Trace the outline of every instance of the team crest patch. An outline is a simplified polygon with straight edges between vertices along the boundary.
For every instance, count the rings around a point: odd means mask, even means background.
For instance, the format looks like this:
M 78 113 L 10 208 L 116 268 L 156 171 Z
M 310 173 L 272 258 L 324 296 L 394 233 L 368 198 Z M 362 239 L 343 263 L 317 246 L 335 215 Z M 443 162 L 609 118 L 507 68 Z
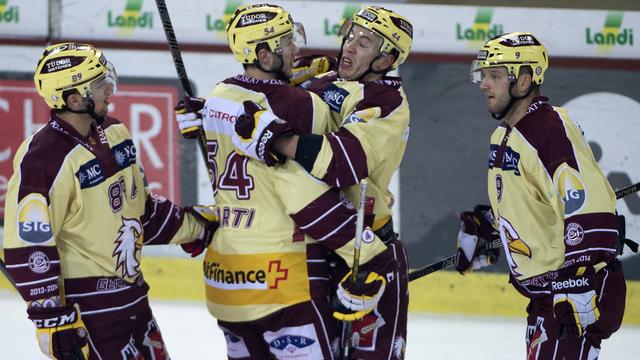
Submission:
M 147 324 L 147 330 L 145 333 L 145 337 L 143 341 L 143 345 L 145 345 L 153 356 L 153 360 L 169 360 L 170 358 L 167 352 L 158 326 L 154 318 Z
M 40 274 L 45 273 L 50 270 L 50 259 L 45 253 L 40 251 L 36 251 L 30 255 L 28 261 L 29 267 L 32 272 Z
M 527 344 L 527 360 L 538 360 L 538 358 L 542 344 L 549 339 L 546 333 L 546 330 L 543 325 L 545 319 L 541 317 L 537 317 L 536 324 L 534 325 L 529 325 L 527 328 L 526 342 Z
M 29 243 L 40 244 L 53 240 L 53 235 L 50 222 L 47 202 L 44 196 L 38 193 L 33 193 L 28 195 L 19 202 L 18 207 L 18 235 L 21 240 Z
M 385 325 L 385 321 L 380 315 L 376 307 L 372 312 L 366 315 L 361 320 L 352 322 L 352 329 L 353 333 L 352 337 L 353 343 L 358 349 L 365 350 L 375 350 L 376 346 L 378 330 Z
M 112 254 L 116 259 L 116 266 L 115 270 L 121 269 L 121 277 L 126 280 L 131 280 L 135 281 L 141 274 L 140 266 L 141 244 L 139 240 L 144 232 L 141 223 L 136 219 L 129 219 L 122 217 L 122 225 L 118 231 L 118 237 L 114 240 L 115 248 Z
M 495 178 L 496 188 L 497 197 L 497 201 L 500 202 L 502 198 L 503 190 L 503 180 L 501 175 L 499 174 L 497 174 Z
M 334 111 L 340 113 L 342 105 L 345 99 L 350 93 L 344 89 L 340 88 L 334 84 L 331 84 L 321 93 L 321 97 L 324 102 L 327 103 L 330 108 Z
M 575 223 L 569 223 L 567 226 L 565 235 L 564 239 L 566 244 L 570 246 L 574 246 L 580 243 L 584 238 L 584 230 L 579 224 Z
M 586 202 L 587 193 L 579 173 L 570 167 L 566 166 L 559 171 L 557 176 L 554 177 L 554 181 L 557 185 L 558 190 L 565 206 L 565 216 L 572 215 L 582 209 Z

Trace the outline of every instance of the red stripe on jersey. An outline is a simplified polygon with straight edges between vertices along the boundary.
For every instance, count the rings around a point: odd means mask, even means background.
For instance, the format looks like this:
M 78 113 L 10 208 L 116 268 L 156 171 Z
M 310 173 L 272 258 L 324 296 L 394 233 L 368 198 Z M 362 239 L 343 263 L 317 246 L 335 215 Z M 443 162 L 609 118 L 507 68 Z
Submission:
M 331 249 L 336 249 L 342 247 L 352 239 L 355 233 L 355 228 L 356 212 L 354 208 L 348 200 L 341 201 L 339 190 L 335 189 L 330 189 L 291 217 L 301 230 L 316 240 L 321 241 L 324 246 Z
M 577 171 L 579 170 L 571 142 L 567 135 L 561 118 L 551 105 L 546 103 L 547 98 L 543 97 L 537 97 L 533 99 L 532 104 L 538 104 L 535 108 L 527 113 L 515 126 L 517 130 L 521 133 L 528 143 L 535 148 L 542 163 L 545 167 L 550 177 L 553 177 L 555 171 L 560 164 L 565 163 Z
M 341 128 L 337 131 L 326 135 L 326 139 L 329 141 L 333 154 L 331 161 L 327 169 L 327 173 L 322 180 L 331 186 L 335 186 L 343 188 L 359 183 L 360 180 L 368 176 L 368 170 L 365 151 L 362 145 L 356 136 L 355 136 L 345 128 Z

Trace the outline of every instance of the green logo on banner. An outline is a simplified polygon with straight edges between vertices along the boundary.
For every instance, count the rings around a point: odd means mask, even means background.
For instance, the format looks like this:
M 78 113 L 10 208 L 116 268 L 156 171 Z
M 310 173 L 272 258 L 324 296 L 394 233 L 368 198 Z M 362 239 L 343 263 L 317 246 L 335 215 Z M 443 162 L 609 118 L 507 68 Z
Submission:
M 477 11 L 475 21 L 472 27 L 463 27 L 461 23 L 456 23 L 456 40 L 469 41 L 469 48 L 476 49 L 483 43 L 492 38 L 504 33 L 503 26 L 502 24 L 491 24 L 493 10 L 492 8 L 480 7 Z
M 209 31 L 221 32 L 224 34 L 229 21 L 233 15 L 236 9 L 242 5 L 242 0 L 227 0 L 224 12 L 222 18 L 216 18 L 215 16 L 208 13 L 206 15 L 206 30 Z
M 19 6 L 7 6 L 8 0 L 0 0 L 0 23 L 19 23 Z
M 360 5 L 356 4 L 346 5 L 345 6 L 343 13 L 339 23 L 332 23 L 328 18 L 324 18 L 324 36 L 337 36 L 344 21 L 352 17 L 361 7 Z
M 123 14 L 119 15 L 115 15 L 113 11 L 109 10 L 107 16 L 108 16 L 107 23 L 108 27 L 112 28 L 115 27 L 120 29 L 127 33 L 131 32 L 137 28 L 142 28 L 153 29 L 153 16 L 152 12 L 141 12 L 143 0 L 128 0 Z
M 589 45 L 597 45 L 599 51 L 604 53 L 612 51 L 614 46 L 632 46 L 634 45 L 632 28 L 622 28 L 623 12 L 619 11 L 608 11 L 603 30 L 601 32 L 597 32 L 588 27 L 586 29 L 586 43 Z

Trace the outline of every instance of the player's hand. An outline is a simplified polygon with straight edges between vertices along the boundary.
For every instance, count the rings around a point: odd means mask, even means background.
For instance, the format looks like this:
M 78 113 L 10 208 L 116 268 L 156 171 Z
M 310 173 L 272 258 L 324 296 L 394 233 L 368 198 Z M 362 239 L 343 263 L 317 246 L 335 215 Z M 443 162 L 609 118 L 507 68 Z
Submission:
M 181 100 L 175 107 L 176 120 L 183 137 L 190 139 L 196 138 L 202 126 L 202 114 L 206 99 L 201 98 L 185 96 L 184 100 Z
M 473 212 L 464 212 L 460 214 L 460 229 L 457 238 L 457 247 L 455 263 L 455 267 L 461 274 L 465 274 L 475 270 L 495 264 L 500 256 L 500 249 L 494 249 L 488 250 L 485 244 L 498 238 L 498 232 L 492 227 L 493 217 L 490 206 L 482 205 L 476 205 Z
M 263 162 L 268 166 L 273 166 L 278 163 L 282 164 L 286 161 L 286 157 L 276 151 L 275 146 L 276 141 L 282 137 L 291 135 L 293 131 L 287 122 L 279 118 L 270 111 L 263 108 L 250 100 L 243 103 L 246 113 L 236 118 L 235 131 L 232 135 L 232 141 L 238 153 L 245 155 Z
M 198 238 L 194 241 L 188 243 L 180 244 L 183 250 L 188 253 L 191 257 L 195 257 L 201 254 L 208 247 L 212 240 L 215 233 L 219 226 L 219 220 L 217 210 L 212 206 L 193 205 L 184 209 L 186 210 L 204 224 L 203 230 Z
M 28 316 L 36 326 L 36 335 L 40 349 L 48 358 L 60 360 L 63 359 L 68 360 L 87 359 L 89 355 L 88 338 L 88 332 L 81 318 L 78 304 L 72 304 L 61 307 L 51 307 L 47 308 L 37 307 L 32 307 L 27 310 Z
M 296 86 L 316 75 L 327 72 L 333 68 L 337 62 L 337 58 L 316 54 L 312 55 L 296 58 L 293 63 L 292 75 L 290 78 L 291 83 Z
M 593 323 L 598 319 L 600 315 L 598 307 L 598 297 L 596 291 L 596 283 L 595 270 L 590 266 L 586 267 L 572 267 L 559 270 L 555 279 L 550 282 L 551 290 L 553 297 L 553 311 L 557 326 L 557 334 L 560 339 L 569 336 L 578 337 L 582 336 L 587 326 Z
M 334 308 L 333 317 L 342 321 L 352 321 L 359 320 L 376 308 L 385 290 L 387 282 L 386 278 L 387 274 L 392 273 L 397 270 L 398 264 L 393 256 L 390 248 L 377 255 L 367 263 L 361 266 L 355 281 L 352 278 L 352 273 L 350 270 L 343 278 L 339 284 L 333 302 Z

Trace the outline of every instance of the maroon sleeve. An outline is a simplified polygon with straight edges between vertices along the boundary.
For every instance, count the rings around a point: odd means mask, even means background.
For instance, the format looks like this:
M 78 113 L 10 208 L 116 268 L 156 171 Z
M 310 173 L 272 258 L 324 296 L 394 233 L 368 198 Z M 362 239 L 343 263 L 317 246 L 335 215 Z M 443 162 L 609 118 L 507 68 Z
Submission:
M 172 239 L 181 226 L 183 222 L 185 214 L 184 210 L 162 196 L 150 194 L 147 199 L 144 213 L 141 218 L 143 225 L 144 236 L 143 245 L 153 245 L 168 244 Z
M 322 180 L 329 185 L 342 188 L 352 186 L 350 185 L 358 184 L 360 180 L 368 176 L 367 157 L 364 148 L 356 136 L 343 127 L 338 130 L 325 136 L 331 147 L 333 155 L 325 175 Z
M 356 212 L 353 206 L 346 198 L 341 197 L 339 189 L 333 188 L 324 193 L 295 214 L 291 215 L 298 228 L 319 242 L 324 246 L 330 249 L 336 249 L 343 246 L 353 239 L 355 232 Z

